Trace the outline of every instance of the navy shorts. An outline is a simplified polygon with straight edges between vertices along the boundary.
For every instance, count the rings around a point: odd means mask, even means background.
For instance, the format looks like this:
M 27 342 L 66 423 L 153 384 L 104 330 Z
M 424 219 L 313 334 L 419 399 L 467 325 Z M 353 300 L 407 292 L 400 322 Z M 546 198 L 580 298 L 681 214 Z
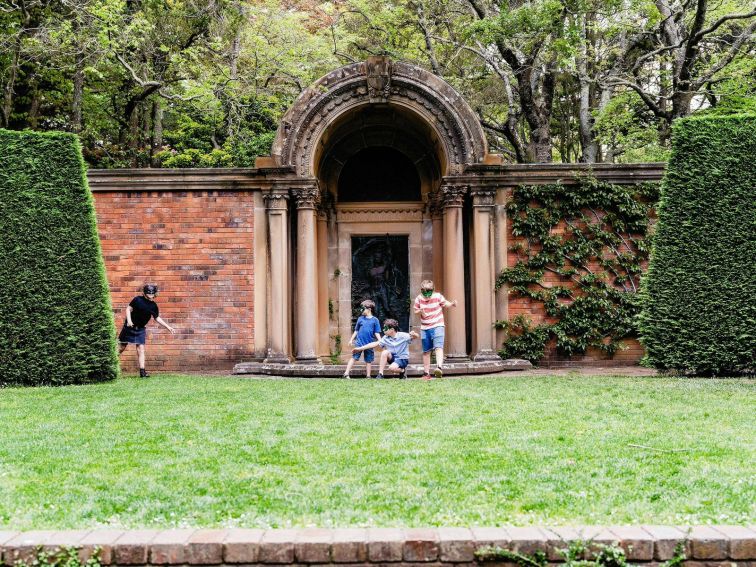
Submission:
M 435 349 L 444 347 L 445 327 L 443 325 L 425 330 L 421 330 L 422 349 L 425 354 Z
M 124 325 L 118 337 L 118 341 L 123 344 L 131 344 L 144 345 L 146 341 L 146 331 L 145 327 L 129 327 Z
M 367 349 L 367 350 L 355 353 L 352 354 L 352 358 L 358 362 L 362 354 L 364 356 L 364 361 L 367 363 L 373 363 L 375 355 L 374 353 L 374 349 Z
M 399 369 L 403 369 L 407 367 L 409 363 L 409 359 L 395 359 L 393 355 L 393 354 L 390 353 L 388 358 L 388 362 L 389 364 L 396 363 L 399 368 Z

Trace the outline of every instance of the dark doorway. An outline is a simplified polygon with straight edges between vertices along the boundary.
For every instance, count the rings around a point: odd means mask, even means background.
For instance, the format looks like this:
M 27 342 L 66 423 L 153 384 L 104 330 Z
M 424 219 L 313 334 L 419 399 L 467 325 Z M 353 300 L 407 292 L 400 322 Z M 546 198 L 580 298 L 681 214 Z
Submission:
M 387 318 L 393 318 L 399 321 L 401 331 L 409 331 L 409 258 L 408 236 L 384 235 L 386 236 L 352 236 L 352 283 L 351 288 L 352 310 L 352 329 L 360 313 L 360 303 L 367 298 L 373 300 L 377 306 L 375 314 L 381 323 Z
M 359 151 L 346 162 L 339 176 L 338 185 L 338 202 L 353 202 L 374 201 L 378 202 L 401 201 L 421 201 L 420 179 L 416 167 L 408 157 L 394 148 L 380 146 L 367 148 Z

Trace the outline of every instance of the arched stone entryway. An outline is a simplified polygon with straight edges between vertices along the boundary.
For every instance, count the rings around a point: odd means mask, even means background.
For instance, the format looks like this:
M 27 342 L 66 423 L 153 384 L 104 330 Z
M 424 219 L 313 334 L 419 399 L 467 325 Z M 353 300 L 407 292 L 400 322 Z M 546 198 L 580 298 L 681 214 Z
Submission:
M 433 278 L 448 297 L 458 299 L 460 306 L 447 312 L 447 352 L 452 360 L 468 360 L 468 333 L 475 334 L 474 353 L 477 359 L 493 358 L 493 270 L 491 262 L 491 223 L 494 192 L 475 187 L 472 191 L 462 175 L 467 167 L 485 162 L 488 147 L 479 121 L 467 103 L 445 81 L 420 68 L 379 56 L 330 72 L 302 93 L 280 123 L 268 164 L 290 174 L 278 176 L 266 193 L 269 249 L 270 296 L 267 332 L 267 362 L 282 362 L 315 363 L 332 351 L 338 336 L 344 348 L 351 333 L 353 291 L 353 243 L 385 235 L 407 237 L 410 289 L 414 296 L 422 279 Z M 477 252 L 474 261 L 465 262 L 465 231 L 468 227 Z M 466 278 L 476 283 L 467 286 L 474 299 L 466 301 Z M 462 206 L 472 205 L 465 214 Z

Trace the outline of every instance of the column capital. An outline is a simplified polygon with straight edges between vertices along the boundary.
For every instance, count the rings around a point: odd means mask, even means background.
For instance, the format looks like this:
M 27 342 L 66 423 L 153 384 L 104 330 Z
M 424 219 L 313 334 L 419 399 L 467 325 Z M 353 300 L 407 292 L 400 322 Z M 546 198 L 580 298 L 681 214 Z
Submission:
M 453 185 L 443 185 L 441 188 L 441 193 L 442 205 L 444 208 L 455 207 L 462 207 L 464 202 L 464 198 L 468 191 L 468 185 Z
M 293 191 L 296 202 L 297 209 L 315 209 L 319 201 L 319 190 L 315 187 L 304 187 Z
M 495 189 L 485 188 L 476 188 L 471 190 L 471 195 L 473 199 L 473 207 L 492 207 L 495 201 L 496 193 Z
M 264 202 L 266 203 L 266 208 L 269 210 L 283 209 L 284 210 L 288 208 L 288 204 L 289 196 L 288 191 L 282 191 L 272 191 L 263 195 Z

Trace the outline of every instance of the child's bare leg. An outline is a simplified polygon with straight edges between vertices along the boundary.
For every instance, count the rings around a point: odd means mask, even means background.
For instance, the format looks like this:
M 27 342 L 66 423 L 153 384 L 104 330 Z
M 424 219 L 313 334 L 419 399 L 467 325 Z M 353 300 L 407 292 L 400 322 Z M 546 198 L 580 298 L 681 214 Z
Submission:
M 427 351 L 429 352 L 423 352 L 423 361 L 424 373 L 429 375 L 430 367 L 431 351 Z
M 444 355 L 443 348 L 437 348 L 435 349 L 436 359 L 436 364 L 439 368 L 443 365 L 444 359 Z
M 372 363 L 368 362 L 366 362 L 366 377 L 369 378 L 371 377 L 371 369 Z
M 119 351 L 118 353 L 119 355 L 123 353 L 127 347 L 128 345 L 128 343 L 119 343 Z
M 396 362 L 392 362 L 388 369 L 394 372 L 396 372 L 400 370 L 398 365 Z
M 351 358 L 350 356 L 345 373 L 345 375 L 349 375 L 354 364 L 355 360 L 352 356 Z
M 379 366 L 379 374 L 383 374 L 385 368 L 389 357 L 391 353 L 387 350 L 383 350 L 381 354 Z
M 145 345 L 143 345 L 137 344 L 136 346 L 138 357 L 139 368 L 142 369 L 146 368 L 145 367 Z

